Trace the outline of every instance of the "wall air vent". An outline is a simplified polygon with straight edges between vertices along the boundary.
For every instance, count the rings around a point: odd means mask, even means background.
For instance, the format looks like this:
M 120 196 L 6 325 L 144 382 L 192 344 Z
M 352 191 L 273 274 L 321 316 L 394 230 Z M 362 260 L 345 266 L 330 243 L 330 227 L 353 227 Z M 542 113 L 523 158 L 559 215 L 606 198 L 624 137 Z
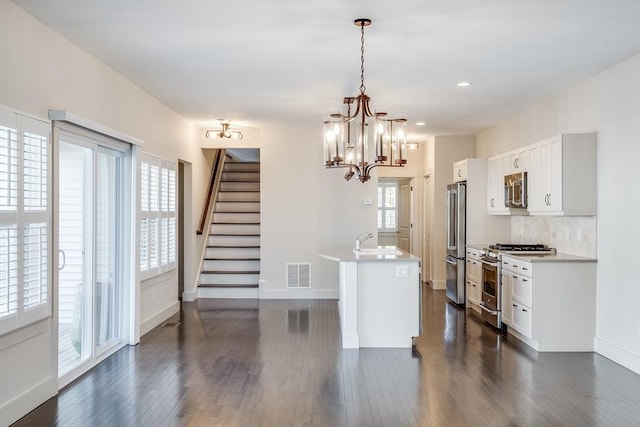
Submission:
M 287 263 L 286 268 L 287 288 L 310 288 L 310 263 Z

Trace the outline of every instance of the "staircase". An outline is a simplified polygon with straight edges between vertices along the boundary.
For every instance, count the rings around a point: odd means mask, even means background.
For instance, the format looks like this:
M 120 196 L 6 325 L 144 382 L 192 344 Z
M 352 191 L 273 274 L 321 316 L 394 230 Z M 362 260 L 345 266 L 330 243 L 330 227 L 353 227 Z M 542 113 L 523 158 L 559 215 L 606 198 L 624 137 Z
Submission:
M 199 282 L 199 293 L 201 297 L 257 298 L 260 269 L 260 163 L 227 160 L 224 165 L 218 193 L 215 203 Z

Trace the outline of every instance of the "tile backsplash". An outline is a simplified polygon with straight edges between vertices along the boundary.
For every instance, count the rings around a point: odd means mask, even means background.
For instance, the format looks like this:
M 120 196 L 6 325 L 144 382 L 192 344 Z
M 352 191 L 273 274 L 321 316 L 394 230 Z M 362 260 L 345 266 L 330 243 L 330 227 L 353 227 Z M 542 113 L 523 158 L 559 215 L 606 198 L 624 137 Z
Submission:
M 511 216 L 511 239 L 513 243 L 543 243 L 555 248 L 559 252 L 579 256 L 596 258 L 596 216 L 582 217 L 529 216 Z

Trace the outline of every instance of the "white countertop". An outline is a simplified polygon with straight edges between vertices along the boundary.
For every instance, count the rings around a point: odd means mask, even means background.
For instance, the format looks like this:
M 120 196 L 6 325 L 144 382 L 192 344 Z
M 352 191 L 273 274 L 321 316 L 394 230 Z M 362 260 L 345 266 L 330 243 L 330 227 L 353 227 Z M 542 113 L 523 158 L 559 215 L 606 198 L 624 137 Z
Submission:
M 421 262 L 420 258 L 404 251 L 396 247 L 402 253 L 398 255 L 368 255 L 354 254 L 352 246 L 338 246 L 336 247 L 322 248 L 317 252 L 320 257 L 333 261 L 344 262 Z M 384 248 L 390 246 L 378 246 L 378 248 Z
M 581 257 L 568 254 L 560 253 L 554 254 L 537 255 L 533 254 L 503 254 L 503 257 L 506 256 L 523 260 L 528 262 L 535 263 L 562 262 L 597 262 L 597 260 L 593 258 Z
M 488 248 L 490 244 L 486 243 L 467 243 L 466 246 L 468 248 L 479 250 L 481 250 L 485 248 Z

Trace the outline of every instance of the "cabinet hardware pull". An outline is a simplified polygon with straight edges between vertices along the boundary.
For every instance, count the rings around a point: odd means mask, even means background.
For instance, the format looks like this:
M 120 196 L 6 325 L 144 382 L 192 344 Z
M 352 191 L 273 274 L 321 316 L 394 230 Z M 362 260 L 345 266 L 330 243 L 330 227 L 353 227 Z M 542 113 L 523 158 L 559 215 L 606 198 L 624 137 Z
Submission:
M 515 275 L 513 275 L 513 278 L 517 279 L 518 277 Z
M 512 304 L 512 306 L 517 308 L 517 305 L 516 304 Z
M 527 279 L 522 279 L 523 282 L 527 282 Z
M 527 310 L 523 308 L 523 310 L 522 308 L 523 312 L 527 312 Z
M 524 267 L 521 268 L 524 270 L 528 270 L 528 268 Z

